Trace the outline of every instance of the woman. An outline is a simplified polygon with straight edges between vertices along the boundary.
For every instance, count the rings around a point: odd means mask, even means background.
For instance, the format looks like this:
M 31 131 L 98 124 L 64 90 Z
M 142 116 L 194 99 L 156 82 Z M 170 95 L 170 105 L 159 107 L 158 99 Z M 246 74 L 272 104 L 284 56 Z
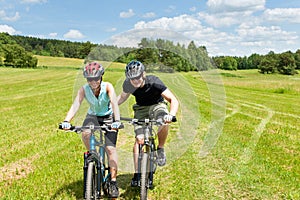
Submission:
M 117 129 L 121 126 L 120 119 L 120 114 L 116 96 L 114 88 L 111 83 L 102 81 L 102 77 L 104 73 L 104 69 L 102 65 L 97 62 L 91 62 L 86 65 L 83 72 L 84 77 L 87 79 L 87 83 L 81 87 L 78 91 L 77 95 L 62 125 L 62 129 L 67 130 L 71 128 L 70 122 L 73 118 L 79 109 L 83 99 L 86 99 L 90 106 L 83 124 L 84 127 L 89 124 L 100 125 L 107 123 L 111 124 L 112 129 L 116 130 L 108 131 L 105 136 L 106 149 L 108 153 L 110 167 L 111 177 L 111 181 L 109 184 L 109 196 L 112 198 L 117 198 L 119 195 L 116 179 L 117 175 L 117 162 L 118 160 L 116 148 L 117 134 L 118 134 Z M 82 134 L 82 139 L 88 151 L 90 147 L 89 140 L 91 134 L 89 130 L 84 130 Z

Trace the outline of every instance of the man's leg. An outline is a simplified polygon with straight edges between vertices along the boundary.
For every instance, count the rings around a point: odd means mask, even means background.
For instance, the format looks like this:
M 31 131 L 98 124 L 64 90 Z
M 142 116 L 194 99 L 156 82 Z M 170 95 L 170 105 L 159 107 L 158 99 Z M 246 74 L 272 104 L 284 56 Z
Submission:
M 166 163 L 166 155 L 164 151 L 164 145 L 166 141 L 168 134 L 168 125 L 164 125 L 160 127 L 159 126 L 158 135 L 158 141 L 157 154 L 158 152 L 157 164 L 160 166 L 164 166 Z
M 157 154 L 158 152 L 157 164 L 160 166 L 164 166 L 166 163 L 166 155 L 164 151 L 164 146 L 166 142 L 168 134 L 169 129 L 168 125 L 163 125 L 158 128 L 158 143 Z M 152 114 L 155 119 L 163 118 L 168 112 L 167 105 L 164 103 L 161 103 L 151 106 L 150 111 L 150 117 Z
M 138 134 L 141 133 L 142 133 L 142 128 L 134 130 L 136 131 L 136 139 L 134 144 L 133 151 L 134 166 L 135 170 L 134 177 L 132 178 L 131 185 L 133 187 L 137 187 L 138 185 L 138 164 L 139 148 L 139 144 L 143 144 L 144 143 L 144 139 L 143 134 Z
M 164 148 L 164 145 L 167 139 L 168 133 L 169 128 L 168 125 L 163 125 L 159 127 L 158 132 L 158 148 Z

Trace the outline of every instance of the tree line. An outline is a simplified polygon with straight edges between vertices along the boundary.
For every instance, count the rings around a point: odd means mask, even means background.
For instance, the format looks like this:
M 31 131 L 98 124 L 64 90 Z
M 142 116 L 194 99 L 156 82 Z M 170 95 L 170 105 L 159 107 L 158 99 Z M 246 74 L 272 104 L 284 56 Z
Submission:
M 147 71 L 156 70 L 172 72 L 173 71 L 201 71 L 216 68 L 227 70 L 258 69 L 260 73 L 278 73 L 291 75 L 296 74 L 300 67 L 300 49 L 293 53 L 290 51 L 277 54 L 271 51 L 266 55 L 253 54 L 248 57 L 224 56 L 209 57 L 205 46 L 196 46 L 193 40 L 187 46 L 167 40 L 157 39 L 156 40 L 143 38 L 136 48 L 132 47 L 118 47 L 113 45 L 95 44 L 88 42 L 74 42 L 62 40 L 50 39 L 44 39 L 33 37 L 15 35 L 13 36 L 6 33 L 0 33 L 0 66 L 18 67 L 27 68 L 37 68 L 37 59 L 32 55 L 37 55 L 72 58 L 78 58 L 87 60 L 94 60 L 113 61 L 127 63 L 132 59 L 136 59 L 141 61 L 146 65 Z
M 115 50 L 111 49 L 108 51 L 100 46 L 98 46 L 92 50 L 86 59 L 90 60 L 94 60 L 98 58 L 100 60 L 107 60 L 103 56 L 105 55 L 104 50 L 107 54 L 114 52 L 114 57 L 110 57 L 113 59 L 107 61 L 114 61 L 118 62 L 127 63 L 134 59 L 141 61 L 145 66 L 147 71 L 155 71 L 155 70 L 168 72 L 181 71 L 200 71 L 207 70 L 213 68 L 212 61 L 209 57 L 205 47 L 197 47 L 193 41 L 190 42 L 187 47 L 178 43 L 174 44 L 172 41 L 160 39 L 153 40 L 151 39 L 143 38 L 139 44 L 138 43 L 138 48 L 119 48 Z
M 192 40 L 187 47 L 178 43 L 176 45 L 171 41 L 159 39 L 155 40 L 151 40 L 144 38 L 142 39 L 137 48 L 129 47 L 118 47 L 113 45 L 93 44 L 90 42 L 74 42 L 62 40 L 46 39 L 24 36 L 12 36 L 6 33 L 0 33 L 0 56 L 1 60 L 0 65 L 6 66 L 30 68 L 35 68 L 37 64 L 37 60 L 31 55 L 37 55 L 72 58 L 78 58 L 88 60 L 94 60 L 113 61 L 127 63 L 133 59 L 137 59 L 143 62 L 147 68 L 148 71 L 152 70 L 169 71 L 187 71 L 206 70 L 213 67 L 211 60 L 208 55 L 205 47 L 197 47 Z
M 248 57 L 237 57 L 223 56 L 213 57 L 214 62 L 217 68 L 228 70 L 233 70 L 254 69 L 258 69 L 260 73 L 266 74 L 273 73 L 278 73 L 288 75 L 293 75 L 299 73 L 296 71 L 300 69 L 300 48 L 294 53 L 290 51 L 276 54 L 272 51 L 265 55 L 260 55 L 255 53 Z

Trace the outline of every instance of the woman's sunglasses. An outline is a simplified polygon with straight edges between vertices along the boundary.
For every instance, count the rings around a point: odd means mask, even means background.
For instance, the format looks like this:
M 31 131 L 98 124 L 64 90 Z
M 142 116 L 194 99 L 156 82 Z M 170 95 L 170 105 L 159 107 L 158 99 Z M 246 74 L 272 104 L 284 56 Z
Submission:
M 93 78 L 87 78 L 87 81 L 90 82 L 95 81 L 96 82 L 100 80 L 100 77 L 97 77 Z

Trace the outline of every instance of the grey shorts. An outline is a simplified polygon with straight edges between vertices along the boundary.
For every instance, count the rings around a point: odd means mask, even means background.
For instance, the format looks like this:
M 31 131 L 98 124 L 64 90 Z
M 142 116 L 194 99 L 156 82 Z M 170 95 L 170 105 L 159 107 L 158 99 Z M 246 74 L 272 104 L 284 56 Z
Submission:
M 133 105 L 134 114 L 134 118 L 139 119 L 157 119 L 165 117 L 163 116 L 169 113 L 167 106 L 168 105 L 164 102 L 163 102 L 149 106 L 142 106 L 136 105 L 138 104 Z M 136 124 L 134 128 L 136 136 L 142 134 L 143 134 L 143 130 L 142 126 Z

